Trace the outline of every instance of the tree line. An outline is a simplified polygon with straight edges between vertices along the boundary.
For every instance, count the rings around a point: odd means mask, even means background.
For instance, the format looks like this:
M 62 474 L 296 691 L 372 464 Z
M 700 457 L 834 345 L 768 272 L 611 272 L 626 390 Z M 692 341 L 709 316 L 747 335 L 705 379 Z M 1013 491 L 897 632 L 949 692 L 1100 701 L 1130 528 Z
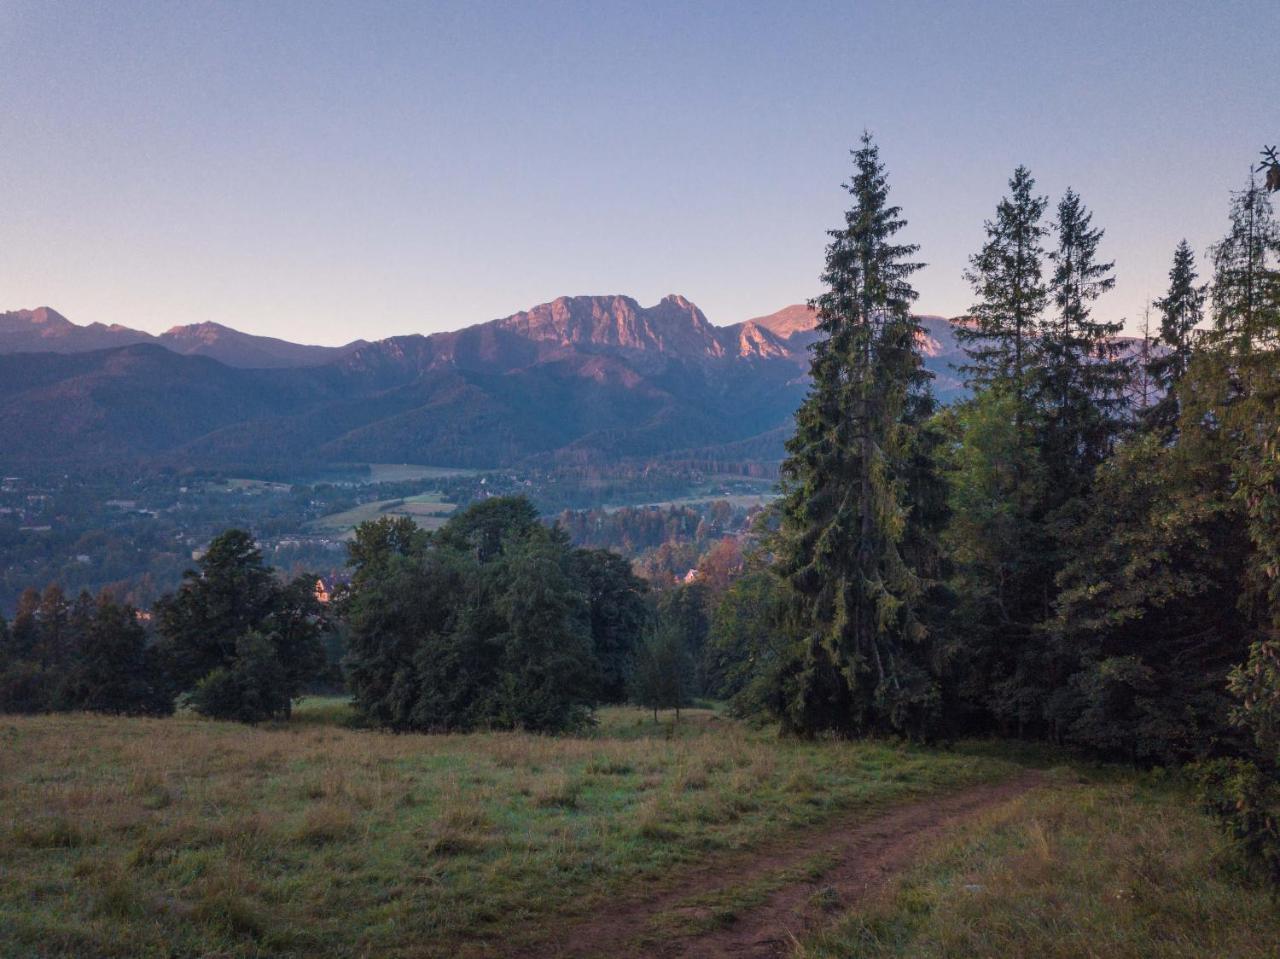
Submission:
M 769 716 L 795 735 L 893 733 L 926 740 L 985 732 L 1038 738 L 1145 765 L 1202 761 L 1209 803 L 1231 819 L 1234 831 L 1268 847 L 1272 871 L 1280 871 L 1278 752 L 1280 656 L 1280 237 L 1267 194 L 1252 181 L 1230 201 L 1228 233 L 1211 249 L 1212 277 L 1202 283 L 1186 241 L 1175 248 L 1156 341 L 1132 357 L 1121 351 L 1120 323 L 1098 318 L 1097 304 L 1114 285 L 1114 265 L 1102 253 L 1103 233 L 1079 194 L 1068 188 L 1052 213 L 1026 167 L 1016 169 L 966 273 L 976 301 L 956 330 L 967 355 L 968 400 L 945 410 L 934 409 L 911 315 L 917 248 L 897 239 L 906 222 L 889 198 L 888 179 L 875 144 L 866 137 L 853 156 L 852 205 L 829 243 L 809 392 L 784 461 L 779 525 L 755 571 L 728 594 L 739 625 L 721 640 L 736 644 L 736 705 L 742 713 Z

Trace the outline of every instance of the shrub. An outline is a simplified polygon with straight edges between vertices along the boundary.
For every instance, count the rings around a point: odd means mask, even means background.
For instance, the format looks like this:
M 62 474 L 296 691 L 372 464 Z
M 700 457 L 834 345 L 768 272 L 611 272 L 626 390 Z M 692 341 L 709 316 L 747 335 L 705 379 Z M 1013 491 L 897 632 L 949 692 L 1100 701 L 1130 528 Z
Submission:
M 236 643 L 236 658 L 230 666 L 216 668 L 199 681 L 188 698 L 189 704 L 196 712 L 211 718 L 255 723 L 289 715 L 291 691 L 285 670 L 278 657 L 273 642 L 255 631 L 247 634 Z
M 1201 802 L 1224 826 L 1233 843 L 1246 861 L 1260 870 L 1271 883 L 1280 887 L 1280 784 L 1252 761 L 1237 759 L 1220 759 L 1200 764 L 1198 771 Z

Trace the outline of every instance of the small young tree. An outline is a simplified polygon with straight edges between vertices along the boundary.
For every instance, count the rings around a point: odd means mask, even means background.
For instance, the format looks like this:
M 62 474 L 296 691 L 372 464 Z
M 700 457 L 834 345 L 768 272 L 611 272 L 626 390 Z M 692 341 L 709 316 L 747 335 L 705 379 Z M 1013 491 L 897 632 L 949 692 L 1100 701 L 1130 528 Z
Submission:
M 671 622 L 659 620 L 638 649 L 632 673 L 632 699 L 637 704 L 653 710 L 655 723 L 658 722 L 658 709 L 675 709 L 678 723 L 680 707 L 688 702 L 691 662 L 679 631 Z
M 1206 809 L 1218 818 L 1238 850 L 1276 889 L 1280 891 L 1280 641 L 1271 639 L 1255 643 L 1251 648 L 1248 660 L 1231 674 L 1230 688 L 1240 701 L 1234 719 L 1253 737 L 1256 752 L 1253 758 L 1220 759 L 1200 766 L 1201 800 Z
M 1179 412 L 1176 388 L 1187 372 L 1193 353 L 1197 326 L 1204 319 L 1204 305 L 1207 285 L 1196 283 L 1195 255 L 1185 239 L 1176 247 L 1169 275 L 1170 284 L 1167 293 L 1154 304 L 1162 316 L 1157 340 L 1158 350 L 1152 356 L 1146 367 L 1160 396 L 1156 403 L 1145 411 L 1143 420 L 1150 427 L 1169 434 L 1176 428 Z
M 688 693 L 700 695 L 707 693 L 705 677 L 706 671 L 707 643 L 710 625 L 708 611 L 710 592 L 705 582 L 696 581 L 691 583 L 683 583 L 661 593 L 658 598 L 657 611 L 659 618 L 680 637 L 690 669 Z

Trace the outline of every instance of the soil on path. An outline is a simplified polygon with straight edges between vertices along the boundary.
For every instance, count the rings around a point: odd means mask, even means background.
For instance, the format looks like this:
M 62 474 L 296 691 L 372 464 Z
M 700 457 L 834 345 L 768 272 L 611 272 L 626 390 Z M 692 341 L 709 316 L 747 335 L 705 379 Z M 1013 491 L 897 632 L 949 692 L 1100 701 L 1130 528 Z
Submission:
M 639 959 L 771 959 L 789 954 L 796 940 L 877 893 L 914 861 L 922 849 L 958 824 L 1023 794 L 1040 782 L 1040 775 L 1030 771 L 1012 779 L 913 802 L 867 819 L 867 813 L 837 819 L 745 857 L 734 856 L 699 869 L 655 897 L 612 903 L 595 917 L 564 927 L 547 943 L 527 955 L 545 959 Z M 754 904 L 718 921 L 714 903 L 719 894 L 726 902 L 755 884 Z

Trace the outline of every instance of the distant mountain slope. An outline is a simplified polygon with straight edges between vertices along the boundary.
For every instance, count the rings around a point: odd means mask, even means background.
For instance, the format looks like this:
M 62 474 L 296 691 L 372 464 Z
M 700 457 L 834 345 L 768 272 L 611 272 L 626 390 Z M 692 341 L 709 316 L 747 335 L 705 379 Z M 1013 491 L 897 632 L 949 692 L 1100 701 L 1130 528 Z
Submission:
M 173 327 L 159 336 L 117 325 L 108 326 L 101 324 L 77 325 L 47 306 L 35 309 L 0 313 L 0 354 L 47 352 L 71 354 L 142 343 L 156 344 L 179 354 L 208 356 L 230 366 L 244 368 L 285 368 L 324 365 L 366 344 L 362 339 L 341 347 L 302 345 L 274 338 L 247 334 L 212 322 Z
M 746 322 L 765 328 L 784 340 L 788 339 L 799 333 L 807 333 L 814 330 L 816 323 L 816 312 L 805 303 L 790 305 L 772 314 L 751 319 Z
M 7 462 L 53 461 L 116 462 L 165 453 L 222 427 L 324 402 L 327 397 L 323 382 L 313 377 L 235 369 L 205 357 L 183 357 L 154 344 L 138 344 L 114 349 L 69 355 L 47 353 L 0 356 L 0 457 Z
M 366 344 L 362 339 L 339 347 L 300 344 L 270 337 L 247 334 L 216 323 L 207 322 L 184 326 L 176 326 L 155 338 L 157 343 L 180 354 L 208 356 L 230 366 L 262 369 L 319 366 L 344 356 Z
M 73 323 L 51 308 L 40 307 L 0 313 L 0 353 L 34 352 L 78 353 L 151 341 L 153 337 L 149 334 L 119 326 L 108 326 L 97 323 L 81 326 Z
M 933 390 L 942 402 L 951 402 L 965 393 L 960 368 L 964 362 L 964 354 L 955 337 L 953 321 L 944 317 L 932 315 L 919 315 L 915 318 L 925 332 L 920 344 L 926 367 L 934 374 Z M 771 332 L 795 355 L 807 357 L 807 347 L 817 339 L 815 311 L 805 304 L 794 304 L 774 313 L 746 321 L 743 326 L 755 325 Z
M 57 352 L 0 356 L 0 460 L 34 462 L 150 461 L 222 465 L 382 461 L 482 467 L 507 465 L 532 458 L 583 462 L 678 455 L 715 460 L 776 459 L 807 386 L 808 345 L 814 338 L 812 312 L 802 305 L 730 326 L 716 327 L 686 298 L 674 294 L 647 308 L 626 296 L 567 296 L 510 316 L 443 334 L 401 336 L 339 348 L 307 347 L 209 324 L 176 328 L 157 338 L 120 328 L 77 327 L 50 310 L 3 314 L 0 349 L 18 342 L 57 345 Z M 946 319 L 925 316 L 923 350 L 944 399 L 960 388 L 950 364 L 957 351 Z M 77 349 L 98 339 L 142 337 L 141 341 L 86 353 Z

